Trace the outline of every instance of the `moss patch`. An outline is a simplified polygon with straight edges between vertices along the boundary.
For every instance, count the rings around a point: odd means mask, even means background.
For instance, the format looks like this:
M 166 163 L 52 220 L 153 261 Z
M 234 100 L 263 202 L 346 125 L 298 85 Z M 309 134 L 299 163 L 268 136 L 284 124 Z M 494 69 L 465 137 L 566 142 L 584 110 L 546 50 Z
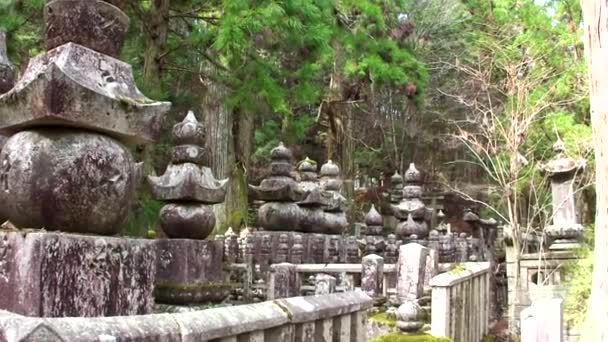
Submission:
M 396 325 L 396 320 L 389 318 L 386 312 L 382 312 L 370 316 L 368 320 L 382 325 L 384 325 L 390 327 L 395 327 Z
M 447 338 L 436 337 L 426 334 L 408 334 L 396 332 L 395 332 L 377 337 L 370 340 L 370 342 L 450 342 L 451 340 Z

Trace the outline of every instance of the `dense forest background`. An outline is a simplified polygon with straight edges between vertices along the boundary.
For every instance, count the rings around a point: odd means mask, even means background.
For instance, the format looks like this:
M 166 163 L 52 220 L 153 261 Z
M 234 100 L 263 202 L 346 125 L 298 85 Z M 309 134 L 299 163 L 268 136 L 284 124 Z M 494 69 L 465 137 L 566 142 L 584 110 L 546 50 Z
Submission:
M 539 229 L 550 220 L 547 182 L 538 166 L 553 157 L 552 145 L 559 137 L 565 141 L 569 155 L 590 161 L 580 180 L 580 211 L 583 222 L 593 222 L 594 209 L 592 145 L 584 58 L 583 54 L 581 12 L 578 0 L 296 0 L 274 1 L 229 0 L 219 1 L 185 0 L 111 1 L 124 3 L 131 19 L 130 34 L 120 58 L 132 65 L 140 89 L 151 98 L 171 101 L 174 107 L 166 121 L 166 135 L 158 145 L 136 149 L 140 157 L 149 163 L 147 173 L 162 173 L 166 165 L 170 127 L 191 108 L 207 127 L 208 162 L 218 177 L 231 177 L 230 193 L 225 205 L 218 208 L 219 230 L 251 223 L 246 184 L 259 182 L 266 174 L 270 150 L 281 140 L 291 148 L 298 161 L 308 156 L 320 164 L 331 158 L 340 165 L 346 193 L 355 207 L 383 201 L 382 192 L 390 187 L 390 177 L 396 170 L 402 173 L 412 161 L 424 172 L 427 191 L 448 191 L 470 201 L 502 221 L 526 230 Z M 10 60 L 23 72 L 30 58 L 42 51 L 42 9 L 46 0 L 0 0 L 0 28 L 7 31 Z M 143 191 L 128 232 L 137 236 L 154 224 L 160 206 Z

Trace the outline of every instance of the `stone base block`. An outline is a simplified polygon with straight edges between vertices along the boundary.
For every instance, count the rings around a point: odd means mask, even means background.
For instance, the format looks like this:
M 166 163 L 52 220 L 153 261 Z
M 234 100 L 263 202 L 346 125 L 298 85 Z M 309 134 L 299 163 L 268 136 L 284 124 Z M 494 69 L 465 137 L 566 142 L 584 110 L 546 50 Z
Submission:
M 229 294 L 233 286 L 224 282 L 223 265 L 223 241 L 215 240 L 169 239 L 156 240 L 157 250 L 157 271 L 155 289 L 156 301 L 160 303 L 173 304 L 193 304 L 207 302 L 218 302 L 224 300 Z
M 28 232 L 20 231 L 16 232 L 0 231 L 0 304 L 0 308 L 26 316 L 57 317 L 73 316 L 86 317 L 144 314 L 152 312 L 156 254 L 154 243 L 148 240 L 79 235 L 36 231 Z

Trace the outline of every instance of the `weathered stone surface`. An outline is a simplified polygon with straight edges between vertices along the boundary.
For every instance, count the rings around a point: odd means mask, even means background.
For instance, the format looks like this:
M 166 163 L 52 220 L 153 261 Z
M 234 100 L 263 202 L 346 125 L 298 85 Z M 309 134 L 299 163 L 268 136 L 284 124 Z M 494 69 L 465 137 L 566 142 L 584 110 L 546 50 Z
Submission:
M 189 304 L 207 302 L 217 302 L 223 300 L 229 294 L 230 284 L 224 284 L 223 265 L 223 241 L 218 240 L 168 239 L 155 240 L 157 248 L 157 256 L 156 265 L 157 269 L 155 291 L 156 300 L 163 303 L 178 304 Z
M 48 50 L 70 42 L 82 45 L 104 54 L 116 57 L 121 48 L 129 26 L 129 18 L 118 8 L 107 2 L 95 0 L 82 1 L 64 0 L 55 0 L 47 3 L 44 9 L 44 19 L 46 26 L 46 46 Z
M 160 223 L 163 230 L 170 238 L 205 239 L 213 230 L 216 222 L 214 213 L 211 207 L 205 204 L 187 203 L 171 203 L 162 207 L 160 213 Z
M 303 199 L 303 193 L 295 181 L 295 180 L 287 176 L 271 176 L 271 177 L 264 179 L 261 183 L 259 187 L 249 185 L 249 189 L 254 197 L 259 200 L 267 201 L 286 202 L 295 202 Z
M 0 199 L 3 204 L 0 208 L 1 216 L 6 217 L 18 226 L 22 227 L 108 235 L 118 232 L 127 218 L 135 188 L 139 180 L 139 170 L 127 148 L 111 138 L 99 134 L 67 129 L 37 129 L 18 133 L 9 138 L 0 155 L 1 166 L 0 173 Z
M 315 295 L 322 295 L 334 293 L 336 289 L 336 278 L 330 275 L 326 274 L 317 274 L 315 278 Z
M 4 93 L 10 90 L 13 86 L 15 82 L 16 75 L 16 71 L 8 58 L 7 54 L 6 43 L 6 35 L 4 31 L 0 30 L 0 94 Z
M 397 269 L 398 278 L 397 289 L 397 296 L 402 303 L 407 300 L 415 300 L 423 296 L 426 262 L 428 254 L 428 248 L 415 243 L 409 243 L 400 247 Z
M 296 230 L 295 228 L 299 226 L 303 213 L 301 208 L 296 203 L 282 202 L 270 202 L 262 205 L 258 211 L 258 223 L 267 230 L 283 231 L 292 230 L 290 229 Z
M 425 324 L 420 319 L 420 308 L 417 303 L 413 300 L 406 300 L 397 310 L 397 326 L 401 331 L 408 332 L 414 332 L 419 330 Z
M 425 267 L 424 288 L 430 288 L 430 282 L 431 278 L 437 275 L 439 266 L 439 255 L 438 250 L 430 248 L 428 250 L 428 254 L 426 260 Z
M 297 231 L 327 234 L 342 234 L 348 225 L 348 221 L 345 212 L 328 212 L 318 209 L 300 208 L 302 212 L 301 217 L 302 218 L 298 226 Z
M 226 194 L 228 179 L 222 180 L 216 180 L 210 168 L 191 163 L 185 163 L 181 164 L 169 164 L 164 174 L 161 177 L 149 176 L 147 181 L 150 183 L 154 197 L 159 200 L 166 201 L 194 201 L 209 204 L 214 204 L 223 202 Z
M 0 232 L 0 255 L 4 261 L 0 266 L 0 308 L 24 315 L 48 317 L 75 316 L 91 317 L 100 316 L 142 314 L 151 312 L 153 304 L 153 286 L 156 270 L 156 250 L 152 241 L 146 240 L 89 236 L 40 232 Z
M 268 299 L 273 299 L 293 297 L 298 295 L 299 287 L 296 269 L 295 265 L 288 263 L 282 263 L 280 264 L 275 264 L 270 267 L 270 276 L 268 288 Z
M 366 341 L 364 326 L 366 311 L 372 304 L 372 300 L 364 294 L 352 292 L 348 293 L 306 297 L 296 297 L 277 301 L 172 314 L 158 314 L 138 316 L 85 318 L 58 318 L 46 319 L 22 317 L 0 312 L 0 341 L 23 341 L 26 336 L 40 336 L 53 338 L 43 340 L 52 342 L 59 341 L 85 342 L 92 341 L 180 341 L 187 342 L 216 340 L 225 341 L 292 341 L 296 334 L 294 327 L 299 325 L 313 323 L 316 331 L 317 320 L 333 322 L 333 341 L 351 341 L 351 330 L 354 341 Z M 331 331 L 326 331 L 323 336 L 331 335 Z
M 63 318 L 45 319 L 24 317 L 0 318 L 0 341 L 23 342 L 29 341 L 62 342 L 113 341 L 155 341 L 178 342 L 182 341 L 179 331 L 179 326 L 171 314 L 157 314 L 140 316 L 89 318 Z
M 563 341 L 563 311 L 561 298 L 555 298 L 553 299 L 542 299 L 533 302 L 532 306 L 525 309 L 521 312 L 521 342 L 559 342 Z
M 298 323 L 319 320 L 343 315 L 359 311 L 365 311 L 373 306 L 373 300 L 368 296 L 362 292 L 349 291 L 349 292 L 336 293 L 329 295 L 285 298 L 277 301 L 281 306 L 290 312 L 291 323 Z
M 170 102 L 156 102 L 145 97 L 136 87 L 130 65 L 77 44 L 68 43 L 32 59 L 22 77 L 11 90 L 0 97 L 0 133 L 9 134 L 28 128 L 42 126 L 63 126 L 84 128 L 109 134 L 127 143 L 142 144 L 156 141 L 159 137 L 163 117 L 170 108 Z
M 203 148 L 195 145 L 180 145 L 172 148 L 171 154 L 171 158 L 172 162 L 177 164 L 182 163 L 192 163 L 202 165 L 204 159 L 205 153 Z
M 362 260 L 361 289 L 367 294 L 372 297 L 382 294 L 383 277 L 384 267 L 384 259 L 380 256 L 373 254 L 365 256 Z

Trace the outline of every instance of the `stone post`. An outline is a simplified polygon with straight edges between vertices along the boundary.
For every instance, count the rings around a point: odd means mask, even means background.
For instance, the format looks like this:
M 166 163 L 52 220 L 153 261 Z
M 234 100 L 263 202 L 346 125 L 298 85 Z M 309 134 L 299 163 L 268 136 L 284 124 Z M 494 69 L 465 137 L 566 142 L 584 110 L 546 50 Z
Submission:
M 268 283 L 268 290 L 267 299 L 271 300 L 290 297 L 297 296 L 299 291 L 298 277 L 297 276 L 296 265 L 288 263 L 282 263 L 280 264 L 275 264 L 270 266 L 270 279 Z
M 384 261 L 382 257 L 375 254 L 371 254 L 364 257 L 362 261 L 361 290 L 371 297 L 379 296 L 382 292 L 383 279 Z
M 397 296 L 402 303 L 407 300 L 415 300 L 419 298 L 423 295 L 426 261 L 428 254 L 428 248 L 416 243 L 410 243 L 400 247 L 397 268 L 398 279 L 397 284 Z
M 336 288 L 336 278 L 327 274 L 317 274 L 315 281 L 315 295 L 322 295 L 327 294 L 334 293 Z

